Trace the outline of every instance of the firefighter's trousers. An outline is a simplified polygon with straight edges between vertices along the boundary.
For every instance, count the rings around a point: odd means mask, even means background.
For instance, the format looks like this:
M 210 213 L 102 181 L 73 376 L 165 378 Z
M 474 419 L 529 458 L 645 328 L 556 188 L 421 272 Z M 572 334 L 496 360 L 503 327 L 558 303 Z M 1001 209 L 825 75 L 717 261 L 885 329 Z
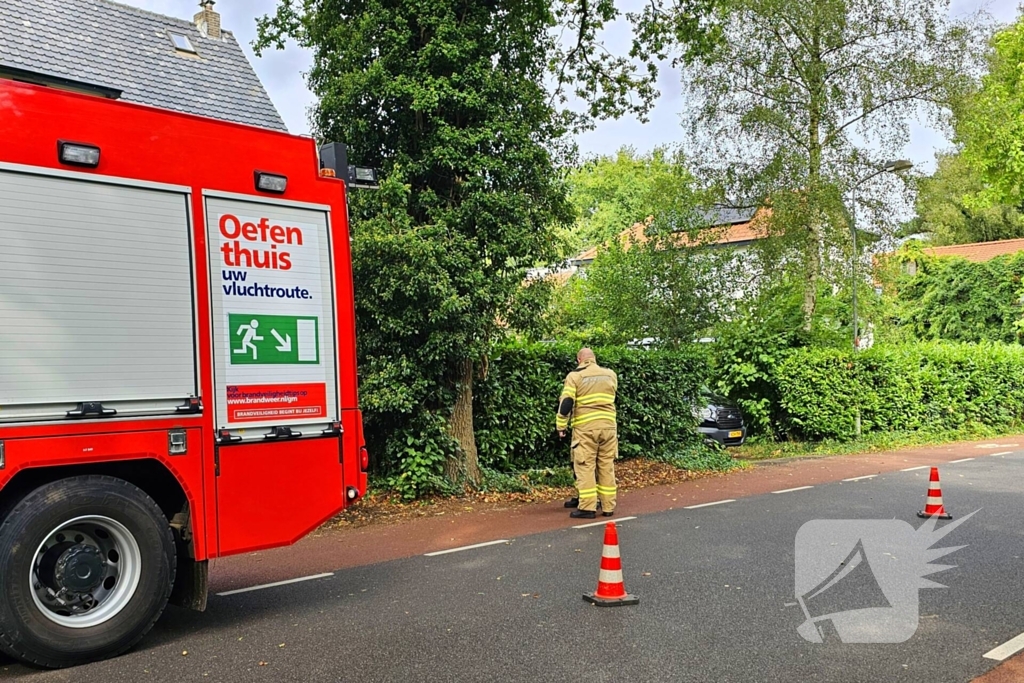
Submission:
M 573 432 L 572 452 L 580 510 L 595 512 L 599 498 L 603 512 L 613 512 L 616 505 L 616 484 L 614 470 L 614 462 L 618 452 L 618 444 L 615 424 L 608 421 L 601 420 L 575 428 Z

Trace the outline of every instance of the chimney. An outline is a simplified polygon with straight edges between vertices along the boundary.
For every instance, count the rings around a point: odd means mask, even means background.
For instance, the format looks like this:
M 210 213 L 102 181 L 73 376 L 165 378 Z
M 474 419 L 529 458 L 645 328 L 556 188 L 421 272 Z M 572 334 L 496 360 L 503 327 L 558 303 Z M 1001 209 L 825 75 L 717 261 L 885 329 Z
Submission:
M 202 11 L 198 13 L 194 16 L 194 22 L 202 34 L 214 39 L 221 39 L 221 24 L 220 15 L 213 8 L 216 0 L 203 0 L 200 4 Z

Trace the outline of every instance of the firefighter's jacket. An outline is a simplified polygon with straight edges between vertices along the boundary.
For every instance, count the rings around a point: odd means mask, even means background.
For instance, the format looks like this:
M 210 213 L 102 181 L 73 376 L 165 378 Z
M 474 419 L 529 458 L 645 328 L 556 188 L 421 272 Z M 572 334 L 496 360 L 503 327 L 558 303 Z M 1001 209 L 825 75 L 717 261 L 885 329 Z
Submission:
M 614 371 L 600 366 L 594 361 L 588 361 L 567 375 L 559 401 L 559 405 L 556 417 L 556 429 L 578 428 L 587 425 L 606 428 L 615 424 L 615 398 L 617 387 L 617 377 Z

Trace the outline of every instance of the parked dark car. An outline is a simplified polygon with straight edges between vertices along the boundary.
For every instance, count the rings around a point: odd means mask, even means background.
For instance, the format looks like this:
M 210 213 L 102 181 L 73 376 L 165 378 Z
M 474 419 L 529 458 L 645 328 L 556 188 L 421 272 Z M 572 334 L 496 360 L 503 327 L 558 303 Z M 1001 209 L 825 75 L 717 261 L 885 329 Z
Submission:
M 743 444 L 747 435 L 747 431 L 742 412 L 736 404 L 722 397 L 709 393 L 704 393 L 701 397 L 702 407 L 694 407 L 699 422 L 698 431 L 705 436 L 705 440 L 713 440 L 723 447 L 738 446 Z

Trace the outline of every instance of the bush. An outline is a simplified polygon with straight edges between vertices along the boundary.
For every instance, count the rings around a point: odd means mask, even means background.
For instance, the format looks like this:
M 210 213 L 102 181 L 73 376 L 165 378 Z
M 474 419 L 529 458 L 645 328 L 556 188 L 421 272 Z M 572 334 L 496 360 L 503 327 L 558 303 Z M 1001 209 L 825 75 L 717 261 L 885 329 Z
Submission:
M 857 354 L 833 349 L 796 349 L 776 366 L 776 384 L 782 423 L 778 427 L 791 438 L 816 440 L 827 439 L 847 440 L 855 435 L 855 416 L 860 408 L 863 432 L 915 430 L 953 430 L 977 426 L 1008 428 L 1024 419 L 1024 348 L 1017 345 L 928 343 L 876 348 Z
M 557 402 L 565 375 L 574 368 L 577 348 L 564 345 L 511 343 L 495 351 L 489 363 L 486 378 L 477 383 L 474 408 L 477 443 L 481 465 L 505 472 L 567 465 L 569 459 L 569 442 L 558 438 L 554 431 L 554 418 Z M 595 350 L 599 364 L 615 370 L 619 378 L 617 404 L 620 453 L 623 457 L 655 457 L 685 449 L 688 444 L 699 443 L 693 411 L 694 398 L 707 380 L 708 366 L 702 349 L 644 351 L 622 348 L 605 348 Z

